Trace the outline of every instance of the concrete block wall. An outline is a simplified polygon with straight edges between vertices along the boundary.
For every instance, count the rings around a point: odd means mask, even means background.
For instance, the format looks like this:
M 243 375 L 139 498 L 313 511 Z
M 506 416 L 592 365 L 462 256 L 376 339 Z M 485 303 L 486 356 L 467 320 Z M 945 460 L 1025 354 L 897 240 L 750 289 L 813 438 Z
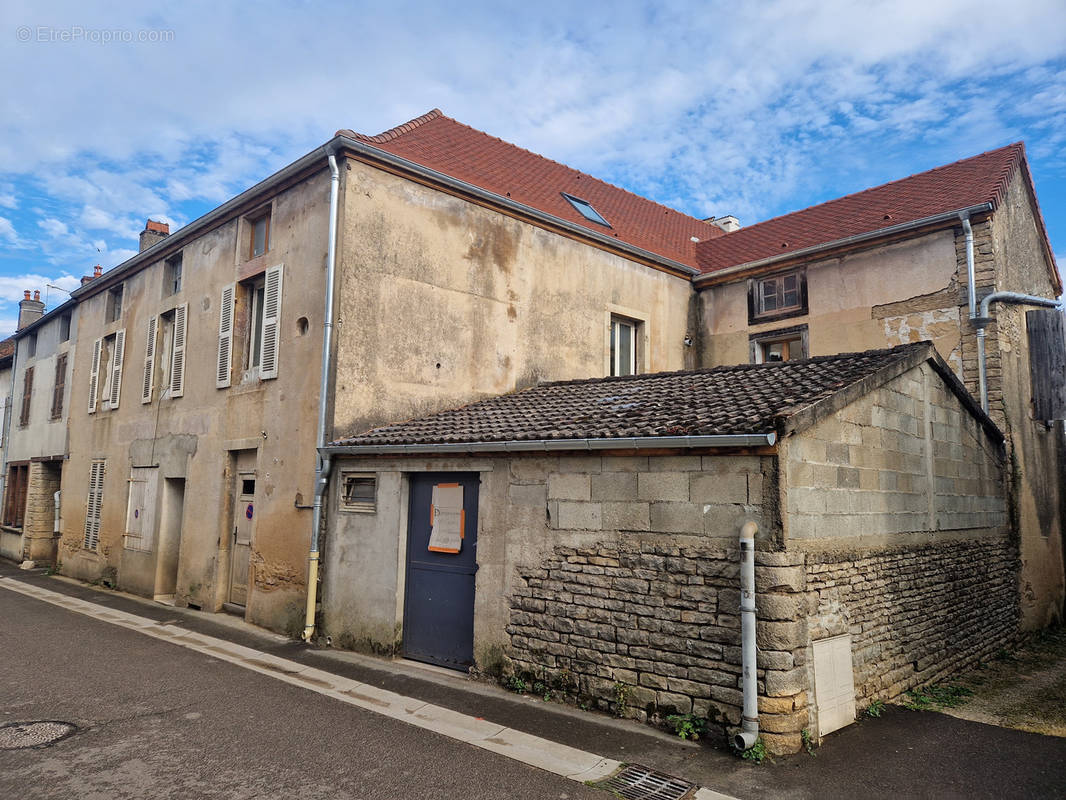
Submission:
M 1006 490 L 997 446 L 928 364 L 923 364 L 859 399 L 837 413 L 784 442 L 785 500 L 784 530 L 787 540 L 802 540 L 886 536 L 915 532 L 931 532 L 977 528 L 998 528 L 1007 524 Z
M 743 519 L 755 518 L 764 529 L 773 524 L 772 514 L 764 519 L 764 485 L 773 473 L 773 460 L 756 456 L 679 455 L 675 456 L 596 456 L 559 458 L 558 469 L 544 479 L 549 527 L 558 530 L 589 531 L 622 531 L 687 534 L 715 538 L 735 538 Z M 530 493 L 534 484 L 524 482 L 520 491 Z
M 806 575 L 810 613 L 807 622 L 812 641 L 850 632 L 857 707 L 863 709 L 875 699 L 889 700 L 918 685 L 942 680 L 990 656 L 1014 641 L 1019 623 L 1018 548 L 1007 535 L 997 535 L 880 549 L 807 553 Z

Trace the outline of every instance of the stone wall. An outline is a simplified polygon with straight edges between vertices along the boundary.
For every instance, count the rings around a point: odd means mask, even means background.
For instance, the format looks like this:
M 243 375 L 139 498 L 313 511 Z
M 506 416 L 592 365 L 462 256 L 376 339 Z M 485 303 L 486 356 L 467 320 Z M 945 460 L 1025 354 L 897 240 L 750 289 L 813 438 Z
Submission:
M 788 540 L 890 536 L 906 533 L 1001 527 L 1008 523 L 1006 493 L 999 447 L 928 363 L 896 378 L 795 437 L 782 441 L 786 492 L 784 532 Z
M 739 600 L 739 549 L 716 547 L 690 539 L 640 536 L 584 547 L 557 547 L 539 566 L 518 568 L 520 578 L 513 592 L 509 653 L 515 673 L 609 712 L 644 720 L 689 713 L 707 717 L 723 726 L 739 724 L 742 706 Z M 757 552 L 756 576 L 759 595 L 757 632 L 761 725 L 767 745 L 774 753 L 798 750 L 801 731 L 808 724 L 805 659 L 806 629 L 802 616 L 803 554 Z
M 42 462 L 36 461 L 29 464 L 25 518 L 23 532 L 25 557 L 34 561 L 55 562 L 57 538 L 54 532 L 55 506 L 54 493 L 60 490 L 61 462 Z
M 806 573 L 810 614 L 807 622 L 812 640 L 850 632 L 857 707 L 863 709 L 876 699 L 889 700 L 916 686 L 942 680 L 990 656 L 1015 640 L 1019 619 L 1017 546 L 1006 536 L 993 536 L 855 552 L 831 551 L 807 554 Z

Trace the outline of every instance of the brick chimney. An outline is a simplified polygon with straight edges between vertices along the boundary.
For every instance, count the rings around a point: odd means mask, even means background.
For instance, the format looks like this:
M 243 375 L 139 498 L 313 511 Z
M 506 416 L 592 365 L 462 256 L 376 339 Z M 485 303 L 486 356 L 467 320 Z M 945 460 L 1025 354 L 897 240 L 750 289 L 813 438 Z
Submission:
M 32 300 L 30 290 L 25 290 L 24 295 L 24 299 L 19 302 L 19 314 L 17 326 L 17 330 L 21 330 L 42 317 L 44 312 L 44 304 L 40 299 L 40 291 L 34 291 Z
M 146 226 L 139 236 L 139 251 L 142 252 L 168 236 L 170 232 L 168 223 L 158 222 L 150 219 L 146 221 Z
M 92 276 L 83 276 L 80 280 L 81 286 L 83 286 L 95 279 L 101 277 L 102 273 L 102 268 L 99 264 L 94 266 L 94 271 Z

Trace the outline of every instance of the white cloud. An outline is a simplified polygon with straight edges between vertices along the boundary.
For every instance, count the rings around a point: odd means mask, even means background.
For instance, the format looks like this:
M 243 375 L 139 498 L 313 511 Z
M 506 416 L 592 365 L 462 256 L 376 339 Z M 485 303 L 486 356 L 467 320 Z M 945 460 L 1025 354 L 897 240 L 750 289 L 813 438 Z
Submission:
M 67 273 L 50 276 L 31 273 L 11 276 L 0 276 L 0 310 L 11 304 L 17 304 L 24 296 L 24 291 L 40 291 L 43 297 L 46 293 L 53 297 L 60 297 L 59 301 L 51 300 L 50 305 L 54 306 L 66 301 L 68 295 L 47 289 L 48 284 L 61 287 L 68 293 L 80 285 L 80 279 Z
M 18 235 L 12 223 L 9 219 L 0 216 L 0 237 L 13 243 L 18 241 Z
M 57 238 L 68 235 L 69 230 L 68 226 L 63 222 L 57 219 L 49 217 L 37 222 L 38 226 L 49 236 L 53 238 Z

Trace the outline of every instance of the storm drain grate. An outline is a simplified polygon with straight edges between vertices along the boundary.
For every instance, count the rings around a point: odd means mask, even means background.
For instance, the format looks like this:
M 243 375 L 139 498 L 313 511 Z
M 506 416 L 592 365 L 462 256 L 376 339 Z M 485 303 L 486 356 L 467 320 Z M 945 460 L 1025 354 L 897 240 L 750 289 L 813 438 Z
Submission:
M 697 787 L 693 784 L 639 765 L 626 765 L 622 770 L 605 780 L 596 784 L 597 787 L 613 792 L 618 796 L 627 800 L 682 800 L 690 797 Z
M 14 722 L 0 725 L 0 750 L 26 749 L 46 746 L 62 739 L 72 734 L 77 730 L 76 726 L 70 723 L 58 721 L 31 721 L 27 722 Z

